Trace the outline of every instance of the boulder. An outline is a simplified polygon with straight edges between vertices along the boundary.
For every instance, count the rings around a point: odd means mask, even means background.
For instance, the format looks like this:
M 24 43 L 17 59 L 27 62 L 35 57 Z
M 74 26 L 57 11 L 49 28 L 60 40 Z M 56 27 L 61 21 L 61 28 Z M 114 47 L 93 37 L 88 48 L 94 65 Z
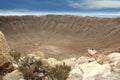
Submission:
M 114 64 L 116 67 L 120 68 L 120 61 L 115 61 Z
M 70 66 L 72 67 L 70 68 L 74 68 L 77 64 L 76 62 L 77 60 L 74 56 L 73 58 L 65 59 L 59 62 L 62 64 L 66 63 L 65 64 L 65 65 Z
M 77 59 L 77 64 L 89 63 L 90 62 L 91 62 L 96 60 L 93 58 L 82 56 Z
M 82 72 L 81 69 L 77 68 L 73 69 L 72 69 L 69 74 L 69 77 L 78 77 L 82 76 Z
M 112 71 L 116 72 L 120 72 L 120 61 L 116 60 L 117 61 L 114 61 L 110 63 Z
M 120 68 L 118 68 L 114 66 L 113 67 L 112 65 L 111 70 L 115 72 L 120 73 Z
M 37 56 L 35 57 L 39 57 L 41 59 L 45 59 L 45 57 L 44 52 L 38 51 L 33 53 L 33 54 Z
M 18 80 L 23 79 L 22 73 L 18 70 L 14 70 L 13 72 L 6 74 L 3 78 L 3 80 Z
M 34 61 L 34 60 L 37 61 L 42 61 L 40 60 L 45 59 L 44 54 L 41 52 L 42 53 L 38 52 L 40 53 L 36 52 L 38 53 L 29 54 L 25 57 L 29 59 L 30 59 Z
M 59 62 L 54 58 L 48 58 L 47 61 L 48 65 L 52 67 L 56 67 L 54 66 L 59 64 Z
M 120 72 L 120 53 L 112 53 L 109 55 L 108 56 L 110 59 L 110 63 L 112 71 L 116 72 Z
M 10 49 L 9 48 L 6 40 L 3 33 L 0 31 L 0 69 L 2 69 L 8 66 L 9 64 L 12 60 L 12 58 L 9 54 Z
M 110 58 L 110 61 L 114 61 L 119 60 L 120 62 L 120 53 L 112 53 L 107 56 Z
M 99 64 L 95 61 L 96 62 L 86 63 L 81 66 L 81 68 L 83 72 L 83 80 L 96 80 L 97 77 L 102 77 L 100 76 L 105 77 L 106 77 L 111 74 L 111 68 L 109 64 L 105 64 L 101 65 Z
M 97 53 L 98 52 L 94 49 L 88 49 L 88 53 L 91 55 L 93 55 Z
M 101 54 L 98 54 L 98 57 L 96 59 L 97 63 L 102 64 L 110 63 L 109 62 L 109 57 L 105 55 Z
M 108 77 L 104 77 L 100 76 L 102 77 L 97 77 L 96 80 L 120 80 L 120 73 L 114 72 L 112 70 L 111 75 L 107 76 Z

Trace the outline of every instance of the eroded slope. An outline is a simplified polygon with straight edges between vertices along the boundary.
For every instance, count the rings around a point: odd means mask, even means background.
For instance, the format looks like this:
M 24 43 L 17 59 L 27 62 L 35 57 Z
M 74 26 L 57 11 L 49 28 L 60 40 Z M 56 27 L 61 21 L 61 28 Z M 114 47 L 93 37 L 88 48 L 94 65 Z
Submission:
M 25 16 L 19 17 L 15 16 L 7 17 L 0 17 L 0 29 L 6 36 L 10 46 L 12 49 L 16 49 L 23 52 L 28 53 L 30 53 L 36 51 L 44 51 L 47 56 L 51 56 L 56 57 L 60 59 L 68 57 L 71 57 L 85 54 L 87 50 L 87 48 L 95 48 L 102 51 L 107 50 L 111 50 L 111 51 L 119 48 L 120 44 L 120 18 L 107 18 L 87 17 L 69 16 L 53 15 L 49 15 L 45 16 L 41 16 L 39 17 L 33 16 Z

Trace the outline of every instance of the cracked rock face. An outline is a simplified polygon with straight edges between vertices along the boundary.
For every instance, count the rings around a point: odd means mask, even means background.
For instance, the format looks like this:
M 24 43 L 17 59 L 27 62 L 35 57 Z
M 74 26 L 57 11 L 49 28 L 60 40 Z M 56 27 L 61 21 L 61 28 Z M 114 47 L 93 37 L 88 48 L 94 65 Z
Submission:
M 12 60 L 12 58 L 9 54 L 10 49 L 9 48 L 6 40 L 3 33 L 0 31 L 0 69 L 5 68 L 3 67 L 7 67 L 7 66 Z

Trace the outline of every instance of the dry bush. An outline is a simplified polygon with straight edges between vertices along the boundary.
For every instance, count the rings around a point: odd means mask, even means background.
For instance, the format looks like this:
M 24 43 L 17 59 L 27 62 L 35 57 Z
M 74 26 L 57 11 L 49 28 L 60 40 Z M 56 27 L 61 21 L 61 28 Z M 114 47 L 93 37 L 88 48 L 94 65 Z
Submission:
M 70 70 L 71 72 L 71 67 L 64 64 L 65 65 L 56 65 L 56 66 L 49 69 L 49 74 L 52 79 L 53 80 L 66 80 L 68 78 L 69 74 Z
M 31 59 L 27 58 L 25 58 L 24 61 L 21 62 L 21 64 L 19 64 L 19 69 L 23 74 L 24 79 L 27 80 L 66 80 L 68 77 L 69 73 L 71 69 L 71 67 L 64 64 L 65 65 L 56 65 L 55 67 L 43 66 L 41 61 L 35 61 Z
M 35 58 L 24 57 L 24 59 L 19 58 L 21 57 L 20 52 L 15 51 L 11 51 L 13 52 L 10 52 L 10 54 L 14 59 L 18 65 L 18 70 L 21 71 L 25 80 L 66 80 L 68 78 L 70 70 L 71 70 L 71 67 L 64 64 L 62 65 L 57 65 L 54 67 L 46 66 L 48 67 L 44 66 L 43 65 L 41 61 L 37 61 L 33 59 Z
M 21 71 L 23 73 L 23 76 L 25 80 L 44 80 L 45 79 L 45 80 L 48 80 L 48 74 L 45 67 L 43 66 L 41 61 L 35 61 L 36 60 L 30 59 L 30 58 L 25 58 L 24 60 L 21 60 L 21 62 L 19 63 L 19 68 L 18 69 L 19 69 L 19 71 Z M 48 69 L 47 69 L 48 70 Z M 46 77 L 47 77 L 47 78 Z M 46 79 L 45 78 L 46 78 Z

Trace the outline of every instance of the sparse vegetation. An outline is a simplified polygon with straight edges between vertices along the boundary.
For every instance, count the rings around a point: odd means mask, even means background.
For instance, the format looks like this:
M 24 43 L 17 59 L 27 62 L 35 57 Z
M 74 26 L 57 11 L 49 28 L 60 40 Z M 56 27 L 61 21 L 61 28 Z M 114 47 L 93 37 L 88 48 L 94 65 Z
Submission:
M 31 60 L 28 58 L 26 58 L 26 59 L 22 61 L 21 59 L 21 64 L 19 64 L 19 69 L 23 74 L 24 79 L 27 80 L 42 80 L 43 77 L 44 79 L 47 75 L 47 72 L 46 71 L 42 65 L 42 62 L 41 61 L 37 62 L 38 61 Z
M 71 67 L 64 64 L 65 65 L 56 65 L 56 66 L 49 69 L 49 71 L 50 69 L 49 74 L 52 79 L 53 80 L 66 80 L 68 77 L 70 70 L 71 72 Z
M 21 53 L 17 51 L 11 51 L 10 54 L 13 58 L 14 60 L 18 65 L 19 66 L 18 69 L 20 71 L 23 73 L 23 76 L 25 80 L 44 80 L 42 79 L 49 80 L 66 80 L 68 76 L 71 69 L 71 67 L 64 64 L 62 65 L 56 65 L 55 67 L 43 66 L 42 62 L 41 61 L 37 61 L 32 58 L 26 57 L 23 59 L 19 58 L 21 57 Z M 10 67 L 8 71 L 10 72 L 14 70 L 13 67 Z
M 71 67 L 64 64 L 65 65 L 56 65 L 55 67 L 43 66 L 41 61 L 36 61 L 32 59 L 28 58 L 25 58 L 23 61 L 22 59 L 19 65 L 19 68 L 18 68 L 23 74 L 23 76 L 25 80 L 66 80 L 68 76 L 71 69 Z

